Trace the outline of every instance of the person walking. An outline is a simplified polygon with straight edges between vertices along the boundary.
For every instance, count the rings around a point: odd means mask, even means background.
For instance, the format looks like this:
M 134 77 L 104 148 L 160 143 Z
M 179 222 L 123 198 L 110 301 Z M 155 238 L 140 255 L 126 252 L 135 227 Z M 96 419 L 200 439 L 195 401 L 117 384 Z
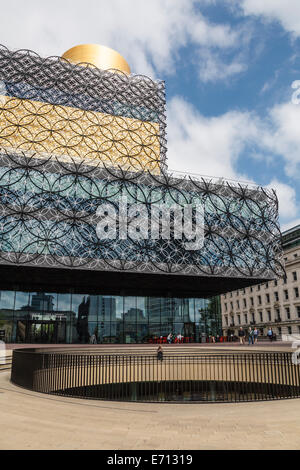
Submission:
M 161 345 L 160 344 L 157 350 L 157 360 L 163 361 L 163 350 Z
M 97 339 L 95 334 L 92 334 L 89 341 L 91 345 L 92 344 L 97 344 Z
M 257 341 L 259 333 L 258 329 L 255 327 L 254 330 L 253 334 L 254 338 L 254 343 L 257 343 Z
M 172 343 L 172 334 L 171 331 L 167 337 L 167 341 L 169 345 L 170 344 Z
M 183 337 L 180 332 L 177 336 L 177 341 L 178 343 L 182 343 Z
M 272 342 L 273 338 L 273 332 L 271 327 L 270 327 L 267 333 L 267 337 L 268 336 L 270 341 Z
M 249 346 L 251 344 L 249 343 L 254 344 L 254 332 L 251 327 L 249 327 L 248 334 L 248 342 Z
M 243 328 L 242 327 L 241 325 L 238 333 L 240 340 L 240 344 L 245 344 L 245 332 Z

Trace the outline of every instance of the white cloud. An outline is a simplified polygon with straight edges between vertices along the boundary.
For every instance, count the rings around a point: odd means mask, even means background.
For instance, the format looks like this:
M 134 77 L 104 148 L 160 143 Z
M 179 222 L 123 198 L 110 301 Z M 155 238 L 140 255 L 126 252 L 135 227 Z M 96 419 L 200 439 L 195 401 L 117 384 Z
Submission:
M 202 115 L 190 104 L 180 97 L 175 97 L 168 104 L 168 151 L 169 167 L 175 170 L 192 172 L 204 175 L 232 178 L 245 178 L 245 176 L 237 173 L 234 166 L 249 139 L 254 139 L 258 132 L 258 128 L 255 122 L 255 118 L 249 113 L 235 112 L 229 112 L 220 116 L 207 118 Z
M 263 120 L 253 113 L 246 112 L 232 111 L 216 117 L 205 117 L 181 97 L 175 97 L 169 102 L 168 111 L 168 159 L 169 167 L 174 170 L 210 176 L 221 177 L 243 181 L 250 181 L 248 176 L 237 171 L 237 164 L 240 158 L 265 160 L 266 168 L 270 163 L 270 158 L 276 159 L 279 155 L 286 160 L 285 172 L 287 176 L 291 176 L 298 185 L 297 180 L 300 176 L 296 164 L 300 162 L 300 135 L 299 131 L 300 119 L 300 106 L 285 104 L 272 108 Z M 291 220 L 297 220 L 300 214 L 300 209 L 296 197 L 296 190 L 294 186 L 281 181 L 270 174 L 270 182 L 266 187 L 275 189 L 278 197 L 280 219 L 285 225 Z M 262 184 L 257 179 L 256 184 Z M 256 152 L 250 150 L 256 148 Z
M 281 231 L 283 232 L 292 228 L 298 225 L 300 225 L 300 218 L 296 219 L 294 219 L 289 222 L 282 225 L 281 227 Z
M 233 3 L 235 3 L 242 7 L 245 14 L 250 15 L 262 16 L 264 18 L 269 21 L 277 21 L 281 23 L 284 28 L 295 36 L 300 36 L 300 4 L 299 0 L 243 0 L 241 2 L 233 0 Z
M 208 0 L 152 0 L 148 2 L 137 0 L 87 0 L 83 2 L 78 0 L 53 0 L 49 3 L 38 0 L 28 0 L 24 3 L 17 0 L 9 0 L 2 9 L 2 13 L 0 17 L 1 41 L 10 48 L 27 48 L 32 49 L 43 55 L 60 55 L 75 44 L 90 43 L 99 43 L 117 49 L 128 61 L 133 71 L 154 76 L 155 72 L 165 74 L 173 71 L 179 49 L 189 44 L 196 47 L 216 48 L 221 50 L 238 47 L 241 43 L 240 39 L 245 33 L 231 28 L 228 24 L 213 24 L 200 13 L 199 7 Z M 237 73 L 236 67 L 229 67 L 226 74 Z
M 300 105 L 295 105 L 289 102 L 276 105 L 267 111 L 263 118 L 254 113 L 234 111 L 215 117 L 206 118 L 191 105 L 178 96 L 169 102 L 168 107 L 169 165 L 176 170 L 182 164 L 180 155 L 185 155 L 184 163 L 188 170 L 210 175 L 223 176 L 231 178 L 239 178 L 244 176 L 236 173 L 236 163 L 244 150 L 247 149 L 246 158 L 254 158 L 261 161 L 265 161 L 266 165 L 276 164 L 276 160 L 282 159 L 284 163 L 283 169 L 285 176 L 292 179 L 298 184 L 300 180 Z
M 279 105 L 275 105 L 269 112 L 267 118 L 263 124 L 263 136 L 260 145 L 268 149 L 275 154 L 280 155 L 285 161 L 285 175 L 300 180 L 300 105 L 294 105 L 291 103 L 284 103 Z
M 204 82 L 213 81 L 224 80 L 235 75 L 239 74 L 247 69 L 247 65 L 242 61 L 235 59 L 231 62 L 227 63 L 221 59 L 220 55 L 207 49 L 203 49 L 200 54 L 200 58 L 199 75 L 200 79 Z
M 299 208 L 297 206 L 296 196 L 296 192 L 294 188 L 287 184 L 281 182 L 276 179 L 272 179 L 272 180 L 267 187 L 271 189 L 275 189 L 278 198 L 279 204 L 279 211 L 280 217 L 282 221 L 292 219 L 296 217 L 298 213 Z

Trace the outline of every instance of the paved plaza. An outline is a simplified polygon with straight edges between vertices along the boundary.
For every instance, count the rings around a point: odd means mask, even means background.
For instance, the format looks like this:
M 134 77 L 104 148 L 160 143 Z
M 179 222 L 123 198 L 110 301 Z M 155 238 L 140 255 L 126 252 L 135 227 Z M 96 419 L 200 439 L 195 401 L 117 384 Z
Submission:
M 0 425 L 2 430 L 0 440 L 0 449 L 128 449 L 132 450 L 153 449 L 168 449 L 173 450 L 198 449 L 300 449 L 300 399 L 271 401 L 267 402 L 222 404 L 172 404 L 109 402 L 58 397 L 32 392 L 13 385 L 10 381 L 10 371 L 1 371 L 0 376 Z M 288 345 L 278 344 L 275 348 L 286 349 Z M 260 350 L 268 346 L 259 346 Z

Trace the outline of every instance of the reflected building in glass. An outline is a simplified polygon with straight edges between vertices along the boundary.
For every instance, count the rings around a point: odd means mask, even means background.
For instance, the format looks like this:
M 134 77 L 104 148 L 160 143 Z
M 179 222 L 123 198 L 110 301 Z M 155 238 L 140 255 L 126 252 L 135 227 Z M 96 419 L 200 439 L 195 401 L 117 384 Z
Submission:
M 221 334 L 219 294 L 275 278 L 283 274 L 277 196 L 272 190 L 221 179 L 196 177 L 172 172 L 167 167 L 165 85 L 163 81 L 131 73 L 128 63 L 115 51 L 95 45 L 76 46 L 61 57 L 42 58 L 30 50 L 11 51 L 0 46 L 0 258 L 0 337 L 9 342 L 52 343 L 149 343 L 181 335 L 187 343 L 205 341 L 208 336 Z M 197 239 L 198 208 L 202 213 L 202 242 Z
M 211 299 L 147 297 L 91 295 L 48 293 L 35 293 L 15 291 L 1 291 L 0 304 L 0 329 L 5 330 L 5 341 L 10 342 L 39 343 L 89 343 L 94 334 L 98 343 L 152 343 L 161 338 L 165 341 L 170 332 L 175 337 L 180 334 L 184 337 L 186 342 L 197 342 L 206 341 L 207 336 L 220 334 L 220 309 L 217 297 Z

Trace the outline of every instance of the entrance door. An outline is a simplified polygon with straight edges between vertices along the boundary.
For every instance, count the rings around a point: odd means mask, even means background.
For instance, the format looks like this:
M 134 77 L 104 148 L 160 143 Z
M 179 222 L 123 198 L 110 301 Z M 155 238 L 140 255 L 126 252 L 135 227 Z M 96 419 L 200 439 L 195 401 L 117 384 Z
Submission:
M 184 332 L 183 334 L 186 339 L 187 342 L 194 342 L 195 340 L 195 323 L 193 322 L 185 322 L 184 325 Z
M 54 321 L 32 320 L 28 320 L 26 327 L 26 342 L 31 343 L 65 343 L 66 339 L 66 321 Z

